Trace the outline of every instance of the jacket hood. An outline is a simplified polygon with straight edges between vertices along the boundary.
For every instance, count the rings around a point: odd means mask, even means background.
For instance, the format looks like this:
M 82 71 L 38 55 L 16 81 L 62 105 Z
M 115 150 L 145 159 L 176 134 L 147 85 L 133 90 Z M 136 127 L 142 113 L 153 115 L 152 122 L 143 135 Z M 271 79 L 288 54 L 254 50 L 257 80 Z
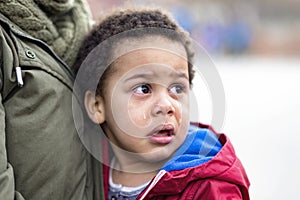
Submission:
M 173 194 L 180 193 L 187 185 L 187 183 L 199 180 L 200 179 L 213 179 L 228 182 L 238 186 L 241 190 L 242 195 L 246 197 L 248 196 L 248 188 L 250 184 L 245 171 L 240 161 L 237 157 L 230 141 L 224 134 L 218 134 L 209 126 L 199 124 L 195 124 L 190 128 L 190 132 L 182 148 L 179 149 L 175 154 L 174 158 L 167 162 L 165 166 L 161 169 L 166 171 L 163 177 L 151 190 L 151 196 L 155 196 L 155 194 Z M 193 138 L 193 142 L 189 140 Z

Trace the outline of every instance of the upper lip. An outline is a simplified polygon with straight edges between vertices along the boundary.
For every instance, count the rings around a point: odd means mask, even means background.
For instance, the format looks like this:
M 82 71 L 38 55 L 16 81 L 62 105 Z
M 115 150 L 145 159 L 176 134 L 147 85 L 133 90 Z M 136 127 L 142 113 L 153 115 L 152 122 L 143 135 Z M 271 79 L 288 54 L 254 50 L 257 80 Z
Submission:
M 150 135 L 155 135 L 161 131 L 169 131 L 169 134 L 170 132 L 173 136 L 174 132 L 174 125 L 172 124 L 163 124 L 157 127 L 152 131 Z

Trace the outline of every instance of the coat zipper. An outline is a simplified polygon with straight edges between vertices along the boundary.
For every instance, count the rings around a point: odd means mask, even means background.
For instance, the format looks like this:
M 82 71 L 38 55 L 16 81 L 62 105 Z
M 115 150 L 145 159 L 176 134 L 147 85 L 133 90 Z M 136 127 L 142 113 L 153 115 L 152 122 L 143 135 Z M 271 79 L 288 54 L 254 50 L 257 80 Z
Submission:
M 13 52 L 15 59 L 12 61 L 15 63 L 13 63 L 15 70 L 17 83 L 19 87 L 22 87 L 24 83 L 23 82 L 21 67 L 19 65 L 19 61 L 17 53 L 14 47 L 14 45 L 8 34 L 5 29 L 2 29 L 2 33 L 4 34 L 4 37 L 6 37 L 7 41 L 11 47 L 11 49 Z
M 166 171 L 164 170 L 160 170 L 156 176 L 155 176 L 153 180 L 147 188 L 146 190 L 140 199 L 141 200 L 145 199 L 145 198 L 154 187 L 162 177 L 166 174 Z

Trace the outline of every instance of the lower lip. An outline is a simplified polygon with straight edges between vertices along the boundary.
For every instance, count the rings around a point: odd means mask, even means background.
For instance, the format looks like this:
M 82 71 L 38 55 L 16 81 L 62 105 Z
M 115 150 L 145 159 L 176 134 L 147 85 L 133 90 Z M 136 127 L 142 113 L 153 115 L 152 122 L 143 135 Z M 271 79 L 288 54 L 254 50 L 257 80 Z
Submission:
M 153 135 L 154 136 L 150 136 L 149 139 L 152 143 L 161 144 L 167 144 L 171 143 L 174 138 L 174 135 L 169 136 L 165 136 Z

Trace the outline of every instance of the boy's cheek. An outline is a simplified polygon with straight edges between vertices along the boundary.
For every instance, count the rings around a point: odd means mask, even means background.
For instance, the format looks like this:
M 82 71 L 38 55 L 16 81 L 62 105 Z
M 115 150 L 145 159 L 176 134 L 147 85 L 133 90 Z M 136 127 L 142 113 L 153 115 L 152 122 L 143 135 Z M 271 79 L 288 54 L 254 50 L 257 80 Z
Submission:
M 150 121 L 150 119 L 149 112 L 145 111 L 144 110 L 142 107 L 137 108 L 139 109 L 128 109 L 128 115 L 129 113 L 128 119 L 130 119 L 132 124 L 137 127 L 139 128 L 141 127 L 145 127 L 149 125 Z

